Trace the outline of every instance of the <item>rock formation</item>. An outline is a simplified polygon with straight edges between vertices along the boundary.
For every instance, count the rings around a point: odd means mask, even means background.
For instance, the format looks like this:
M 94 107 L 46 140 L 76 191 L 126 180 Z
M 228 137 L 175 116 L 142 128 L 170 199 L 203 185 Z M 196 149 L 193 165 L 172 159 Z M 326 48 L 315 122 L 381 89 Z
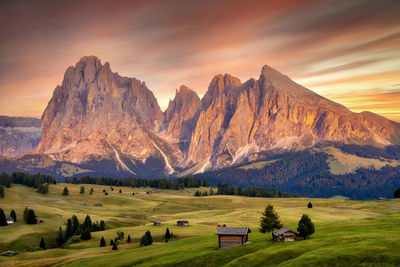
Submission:
M 312 146 L 320 142 L 329 141 L 365 145 L 384 146 L 392 144 L 400 144 L 400 125 L 370 112 L 354 113 L 343 106 L 318 95 L 268 66 L 264 66 L 258 79 L 251 79 L 243 83 L 239 79 L 227 74 L 214 76 L 206 93 L 201 101 L 196 93 L 185 86 L 181 86 L 165 112 L 161 112 L 160 108 L 153 94 L 144 83 L 134 78 L 122 77 L 111 71 L 109 63 L 102 65 L 98 57 L 83 57 L 74 67 L 69 67 L 65 73 L 63 83 L 55 89 L 52 97 L 42 117 L 42 138 L 35 152 L 39 154 L 45 154 L 53 160 L 77 164 L 83 168 L 96 171 L 100 168 L 133 176 L 144 175 L 188 174 L 222 167 L 242 162 L 246 158 L 256 159 L 259 152 L 272 149 L 287 150 L 298 150 Z

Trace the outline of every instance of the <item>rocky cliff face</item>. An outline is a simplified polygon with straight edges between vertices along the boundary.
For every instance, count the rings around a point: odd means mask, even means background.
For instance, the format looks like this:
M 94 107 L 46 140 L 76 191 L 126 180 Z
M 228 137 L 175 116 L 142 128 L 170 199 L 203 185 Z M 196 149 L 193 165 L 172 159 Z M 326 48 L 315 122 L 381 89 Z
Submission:
M 219 75 L 214 78 L 203 100 L 203 107 L 193 135 L 189 151 L 190 164 L 199 164 L 193 170 L 199 172 L 209 168 L 217 168 L 240 162 L 251 155 L 253 159 L 257 158 L 256 153 L 268 149 L 278 149 L 285 150 L 306 148 L 323 141 L 336 141 L 345 143 L 366 144 L 379 146 L 397 143 L 400 129 L 397 124 L 377 115 L 370 113 L 355 114 L 345 107 L 320 96 L 308 89 L 295 83 L 288 77 L 268 66 L 263 66 L 259 80 L 251 79 L 242 84 L 239 80 L 228 75 L 223 76 Z
M 14 157 L 33 150 L 37 147 L 41 137 L 41 132 L 40 119 L 33 118 L 19 117 L 14 117 L 0 116 L 0 156 L 7 157 Z
M 93 56 L 83 58 L 74 66 L 67 69 L 61 86 L 57 86 L 51 99 L 42 117 L 42 139 L 35 152 L 45 154 L 53 160 L 77 164 L 85 169 L 95 170 L 99 163 L 111 170 L 131 175 L 145 175 L 182 174 L 200 172 L 239 163 L 247 158 L 251 160 L 256 159 L 259 152 L 271 149 L 285 150 L 302 149 L 324 141 L 335 141 L 345 143 L 366 144 L 381 146 L 400 143 L 400 125 L 369 112 L 357 114 L 352 112 L 345 107 L 322 97 L 294 82 L 288 77 L 268 66 L 264 66 L 258 79 L 251 79 L 243 83 L 239 79 L 227 74 L 214 76 L 202 101 L 195 92 L 184 86 L 180 88 L 164 113 L 162 113 L 154 96 L 144 83 L 134 78 L 122 77 L 111 71 L 109 63 L 102 65 L 99 59 Z
M 154 134 L 156 125 L 162 122 L 163 115 L 153 94 L 147 87 L 145 83 L 133 78 L 122 77 L 111 71 L 109 63 L 102 64 L 98 58 L 92 56 L 83 58 L 73 67 L 69 67 L 66 72 L 61 86 L 57 86 L 49 103 L 42 117 L 42 139 L 35 152 L 46 154 L 57 160 L 79 163 L 107 160 L 113 161 L 121 172 L 127 172 L 133 175 L 137 174 L 135 170 L 138 165 L 141 169 L 150 157 L 163 158 L 162 152 L 160 152 L 161 141 Z M 160 164 L 159 168 L 163 172 L 168 163 Z
M 174 98 L 169 104 L 165 112 L 164 125 L 166 135 L 171 136 L 177 140 L 178 140 L 180 148 L 186 154 L 191 138 L 192 134 L 196 125 L 201 107 L 201 101 L 198 95 L 194 91 L 183 85 L 177 90 Z

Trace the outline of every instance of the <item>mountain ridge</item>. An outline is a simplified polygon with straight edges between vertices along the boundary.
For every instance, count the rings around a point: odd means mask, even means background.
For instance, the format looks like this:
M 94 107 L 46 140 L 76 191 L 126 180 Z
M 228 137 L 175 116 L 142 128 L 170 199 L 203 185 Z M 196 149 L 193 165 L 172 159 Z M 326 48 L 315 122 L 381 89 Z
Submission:
M 202 172 L 211 169 L 218 169 L 245 161 L 257 160 L 260 152 L 271 149 L 280 151 L 301 150 L 325 141 L 332 141 L 352 144 L 382 146 L 400 144 L 400 125 L 371 112 L 356 113 L 352 112 L 344 106 L 323 97 L 293 81 L 287 76 L 267 65 L 263 66 L 258 80 L 252 78 L 244 82 L 229 74 L 219 74 L 213 77 L 207 91 L 201 99 L 195 91 L 184 85 L 177 90 L 174 99 L 170 100 L 168 108 L 162 112 L 154 95 L 144 82 L 133 78 L 123 77 L 113 72 L 108 61 L 103 64 L 96 56 L 88 56 L 80 59 L 75 65 L 67 68 L 61 85 L 57 86 L 42 116 L 42 137 L 34 153 L 48 155 L 52 160 L 83 165 L 87 162 L 109 162 L 117 173 L 129 175 L 178 175 Z

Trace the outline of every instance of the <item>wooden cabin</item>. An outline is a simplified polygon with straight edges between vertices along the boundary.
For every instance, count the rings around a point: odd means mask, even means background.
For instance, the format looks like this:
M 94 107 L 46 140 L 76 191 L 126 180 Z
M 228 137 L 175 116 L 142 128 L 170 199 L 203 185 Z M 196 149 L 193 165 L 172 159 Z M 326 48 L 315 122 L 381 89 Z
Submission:
M 245 227 L 230 227 L 218 226 L 217 230 L 216 231 L 216 235 L 218 235 L 218 248 L 221 249 L 234 246 L 239 246 L 244 244 L 248 242 L 248 238 L 249 228 Z
M 154 221 L 154 226 L 161 226 L 161 221 L 157 220 L 158 221 Z
M 275 241 L 282 242 L 295 241 L 304 239 L 295 232 L 291 230 L 287 227 L 283 227 L 281 228 L 272 234 L 273 236 L 273 240 Z
M 177 221 L 177 226 L 186 227 L 184 226 L 189 226 L 189 222 L 186 220 L 181 220 Z
M 5 252 L 4 252 L 0 255 L 5 256 L 13 256 L 17 254 L 13 251 L 7 251 Z

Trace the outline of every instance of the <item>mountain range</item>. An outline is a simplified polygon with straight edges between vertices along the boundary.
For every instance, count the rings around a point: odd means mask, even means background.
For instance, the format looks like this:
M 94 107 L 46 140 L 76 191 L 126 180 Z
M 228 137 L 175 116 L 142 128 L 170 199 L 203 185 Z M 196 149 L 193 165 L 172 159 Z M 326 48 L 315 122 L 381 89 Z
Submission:
M 75 65 L 67 68 L 61 85 L 57 86 L 41 118 L 41 140 L 39 132 L 27 142 L 19 142 L 22 146 L 14 149 L 5 147 L 7 137 L 1 136 L 2 147 L 1 156 L 0 168 L 6 171 L 15 170 L 31 172 L 42 171 L 58 176 L 87 175 L 111 175 L 120 177 L 135 176 L 157 177 L 162 176 L 181 176 L 215 170 L 261 160 L 266 153 L 284 153 L 290 151 L 302 151 L 329 142 L 381 148 L 400 145 L 400 124 L 370 112 L 354 113 L 344 106 L 329 100 L 296 83 L 287 76 L 267 65 L 263 66 L 258 79 L 250 79 L 244 82 L 228 74 L 218 74 L 212 79 L 204 96 L 200 98 L 195 91 L 184 85 L 177 90 L 174 99 L 170 101 L 167 109 L 163 113 L 152 92 L 143 81 L 133 78 L 123 77 L 112 71 L 109 62 L 103 63 L 95 56 L 82 57 Z

